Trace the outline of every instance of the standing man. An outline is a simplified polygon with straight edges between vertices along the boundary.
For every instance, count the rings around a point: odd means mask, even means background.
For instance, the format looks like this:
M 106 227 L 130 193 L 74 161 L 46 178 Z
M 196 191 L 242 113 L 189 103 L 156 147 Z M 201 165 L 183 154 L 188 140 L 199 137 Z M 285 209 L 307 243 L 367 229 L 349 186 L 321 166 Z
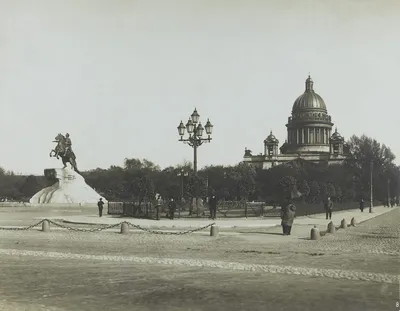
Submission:
M 330 197 L 328 197 L 326 202 L 325 204 L 326 218 L 327 220 L 329 215 L 329 219 L 331 219 L 333 207 L 333 202 L 332 202 Z
M 290 196 L 287 200 L 287 204 L 284 204 L 281 211 L 281 216 L 282 222 L 281 222 L 283 233 L 283 235 L 291 235 L 291 230 L 294 220 L 295 216 L 296 208 L 292 201 L 291 197 Z
M 174 219 L 174 215 L 176 208 L 176 203 L 173 198 L 171 198 L 169 204 L 168 202 L 169 213 L 169 217 L 172 221 Z
M 156 197 L 156 207 L 155 205 L 156 211 L 156 220 L 160 220 L 160 209 L 162 205 L 163 201 L 162 200 L 161 195 L 158 195 L 157 199 Z
M 215 195 L 213 194 L 209 200 L 210 216 L 211 219 L 215 219 L 216 217 L 217 203 L 217 199 Z
M 361 212 L 363 212 L 364 206 L 364 201 L 365 200 L 361 199 L 359 205 L 359 209 L 360 207 Z
M 100 198 L 97 205 L 98 205 L 99 217 L 102 217 L 102 214 L 104 202 L 103 203 L 102 198 Z

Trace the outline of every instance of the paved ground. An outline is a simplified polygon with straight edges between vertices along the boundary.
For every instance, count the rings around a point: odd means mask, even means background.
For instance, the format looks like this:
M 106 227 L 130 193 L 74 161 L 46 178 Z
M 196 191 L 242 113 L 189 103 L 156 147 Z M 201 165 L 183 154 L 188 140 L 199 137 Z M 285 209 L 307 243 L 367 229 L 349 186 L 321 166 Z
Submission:
M 359 226 L 339 231 L 333 235 L 328 235 L 319 241 L 311 241 L 297 237 L 286 237 L 279 235 L 279 228 L 238 230 L 215 239 L 205 234 L 179 235 L 158 235 L 137 232 L 125 235 L 108 232 L 87 233 L 56 230 L 46 233 L 35 230 L 27 231 L 0 231 L 0 266 L 2 278 L 0 285 L 0 310 L 395 310 L 395 303 L 399 298 L 399 248 L 400 210 L 396 208 L 387 213 L 365 222 Z M 2 225 L 14 225 L 19 218 L 21 225 L 36 212 L 13 213 L 12 219 L 7 222 L 7 213 L 0 214 Z

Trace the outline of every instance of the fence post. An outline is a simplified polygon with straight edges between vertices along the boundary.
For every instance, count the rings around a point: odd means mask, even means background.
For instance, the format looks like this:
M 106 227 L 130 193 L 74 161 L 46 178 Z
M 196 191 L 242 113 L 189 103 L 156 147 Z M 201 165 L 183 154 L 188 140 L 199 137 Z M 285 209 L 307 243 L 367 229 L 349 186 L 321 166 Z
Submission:
M 248 206 L 247 205 L 247 201 L 244 201 L 245 207 L 245 218 L 247 218 L 248 214 L 247 216 L 248 212 L 247 208 Z
M 46 220 L 45 219 L 42 223 L 42 230 L 43 232 L 47 232 L 50 231 L 50 226 L 48 221 Z
M 124 223 L 121 223 L 121 228 L 120 232 L 121 234 L 125 234 L 129 233 L 129 227 L 127 223 L 126 222 L 122 222 Z
M 219 227 L 214 224 L 214 225 L 211 226 L 210 231 L 210 236 L 217 237 L 218 237 L 219 233 Z
M 335 229 L 336 229 L 332 221 L 328 224 L 327 228 L 327 232 L 330 233 L 335 233 Z
M 319 228 L 318 230 L 317 226 L 313 226 L 315 227 L 311 229 L 311 240 L 319 240 L 321 238 Z

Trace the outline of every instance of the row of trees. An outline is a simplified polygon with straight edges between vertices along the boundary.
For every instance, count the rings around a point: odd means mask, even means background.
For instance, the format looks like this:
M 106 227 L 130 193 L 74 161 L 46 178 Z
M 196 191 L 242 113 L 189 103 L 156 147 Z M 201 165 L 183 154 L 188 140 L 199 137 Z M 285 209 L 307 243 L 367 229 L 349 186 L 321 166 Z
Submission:
M 86 182 L 109 200 L 133 200 L 141 202 L 153 199 L 157 192 L 165 198 L 181 199 L 182 194 L 187 199 L 194 197 L 205 197 L 213 193 L 226 200 L 261 200 L 269 202 L 274 201 L 278 203 L 290 194 L 301 192 L 303 201 L 311 203 L 317 203 L 329 196 L 338 201 L 351 201 L 369 198 L 371 165 L 373 162 L 372 173 L 375 200 L 385 201 L 389 190 L 391 197 L 398 196 L 400 187 L 400 168 L 394 164 L 395 157 L 388 147 L 366 136 L 352 136 L 348 143 L 350 147 L 350 156 L 342 165 L 315 164 L 301 159 L 295 160 L 268 170 L 259 170 L 244 163 L 240 163 L 234 166 L 207 166 L 198 172 L 198 176 L 194 176 L 190 163 L 184 163 L 175 167 L 161 168 L 149 160 L 125 159 L 123 166 L 112 166 L 107 169 L 97 169 L 81 173 L 85 177 Z M 17 200 L 28 199 L 35 193 L 48 184 L 44 177 L 30 176 L 18 176 L 0 169 L 0 197 L 12 198 Z M 182 172 L 188 173 L 186 177 Z

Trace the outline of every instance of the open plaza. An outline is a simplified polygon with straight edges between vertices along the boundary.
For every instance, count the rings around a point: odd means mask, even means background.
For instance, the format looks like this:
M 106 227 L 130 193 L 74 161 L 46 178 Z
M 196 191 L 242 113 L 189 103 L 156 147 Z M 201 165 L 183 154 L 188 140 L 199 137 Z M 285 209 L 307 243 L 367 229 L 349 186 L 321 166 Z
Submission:
M 328 222 L 323 214 L 295 218 L 291 236 L 282 236 L 279 220 L 265 217 L 242 219 L 206 219 L 150 220 L 108 216 L 98 217 L 96 208 L 14 207 L 0 207 L 0 256 L 2 272 L 0 310 L 213 310 L 393 310 L 399 295 L 399 249 L 398 236 L 400 220 L 400 208 L 374 207 L 373 213 L 357 210 L 338 211 L 332 215 L 332 222 L 339 228 L 343 219 L 350 225 L 344 229 L 338 228 L 333 234 L 325 233 Z M 43 232 L 41 225 L 25 230 L 17 230 L 39 222 L 44 219 L 51 222 L 47 232 Z M 219 236 L 210 236 L 210 227 L 191 233 L 186 232 L 212 224 L 219 226 Z M 310 230 L 316 226 L 322 233 L 320 240 L 310 240 Z M 134 225 L 126 234 L 121 234 L 120 223 L 125 221 Z M 357 219 L 355 226 L 350 226 L 351 218 Z M 98 230 L 112 225 L 117 225 L 110 229 Z

